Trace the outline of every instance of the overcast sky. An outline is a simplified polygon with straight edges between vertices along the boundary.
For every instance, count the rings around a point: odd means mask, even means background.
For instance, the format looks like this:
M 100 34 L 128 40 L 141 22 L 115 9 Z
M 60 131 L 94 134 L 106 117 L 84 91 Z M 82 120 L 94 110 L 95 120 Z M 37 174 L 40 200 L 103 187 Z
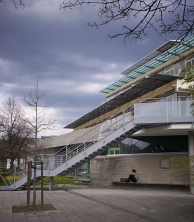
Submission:
M 170 39 L 166 36 L 159 37 L 153 33 L 148 33 L 144 40 L 137 42 L 124 42 L 122 37 L 117 39 L 108 39 L 108 34 L 114 34 L 121 30 L 121 23 L 119 22 L 97 29 L 87 27 L 87 22 L 96 20 L 96 9 L 84 8 L 81 12 L 80 8 L 64 12 L 59 9 L 60 0 L 25 0 L 25 8 L 21 7 L 15 8 L 11 0 L 8 0 L 6 4 L 0 3 L 1 16 L 0 21 L 0 91 L 1 105 L 9 96 L 13 95 L 20 99 L 27 95 L 39 76 L 40 90 L 50 92 L 42 99 L 41 104 L 48 107 L 47 114 L 52 114 L 52 118 L 59 118 L 58 124 L 64 126 L 70 123 L 99 105 L 106 100 L 105 95 L 99 92 L 102 89 L 122 77 L 120 73 Z M 68 132 L 62 128 L 58 130 L 50 132 L 45 132 L 45 135 L 58 135 Z

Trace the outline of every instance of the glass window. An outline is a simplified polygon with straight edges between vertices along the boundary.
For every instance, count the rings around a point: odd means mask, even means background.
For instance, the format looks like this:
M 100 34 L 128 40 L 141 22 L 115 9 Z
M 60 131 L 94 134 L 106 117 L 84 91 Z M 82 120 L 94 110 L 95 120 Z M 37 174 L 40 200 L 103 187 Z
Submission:
M 175 64 L 174 67 L 175 76 L 179 76 L 181 72 L 181 71 L 184 67 L 184 61 L 180 61 L 180 62 Z
M 164 70 L 164 74 L 167 75 L 175 76 L 174 75 L 174 66 L 170 66 Z
M 185 66 L 187 69 L 191 69 L 191 66 L 194 66 L 194 56 L 189 56 L 191 57 L 186 58 Z
M 193 60 L 194 60 L 194 55 L 191 56 L 186 58 L 186 62 Z

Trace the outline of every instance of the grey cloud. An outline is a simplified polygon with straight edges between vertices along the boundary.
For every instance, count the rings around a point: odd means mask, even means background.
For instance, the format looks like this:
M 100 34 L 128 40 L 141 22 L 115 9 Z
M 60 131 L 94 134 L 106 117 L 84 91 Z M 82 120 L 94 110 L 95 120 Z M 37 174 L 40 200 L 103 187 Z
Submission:
M 120 29 L 120 23 L 100 28 L 98 30 L 87 27 L 87 22 L 93 20 L 91 11 L 84 10 L 82 15 L 79 9 L 64 13 L 58 10 L 59 1 L 47 1 L 26 1 L 26 7 L 17 9 L 8 4 L 5 9 L 0 3 L 1 11 L 1 22 L 0 26 L 1 36 L 0 48 L 1 48 L 0 60 L 1 64 L 0 85 L 0 94 L 4 99 L 10 95 L 14 95 L 19 98 L 23 98 L 24 95 L 28 95 L 30 89 L 36 81 L 38 76 L 40 80 L 40 88 L 44 91 L 50 90 L 48 95 L 43 98 L 42 103 L 47 106 L 55 109 L 61 120 L 62 124 L 66 125 L 98 106 L 102 102 L 106 100 L 105 95 L 98 92 L 106 86 L 121 78 L 120 74 L 123 70 L 155 49 L 165 42 L 163 38 L 151 35 L 140 42 L 131 44 L 130 42 L 124 43 L 122 38 L 112 40 L 107 38 L 108 34 Z

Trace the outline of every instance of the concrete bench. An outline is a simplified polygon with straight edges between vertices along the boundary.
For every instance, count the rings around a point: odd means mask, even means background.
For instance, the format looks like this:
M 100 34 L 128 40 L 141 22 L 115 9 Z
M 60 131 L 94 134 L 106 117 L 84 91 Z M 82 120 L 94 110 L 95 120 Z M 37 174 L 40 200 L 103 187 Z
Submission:
M 117 181 L 113 181 L 112 184 L 112 186 L 116 188 L 133 189 L 141 189 L 158 190 L 156 189 L 163 190 L 178 190 L 182 189 L 189 190 L 190 186 L 189 185 L 177 184 L 151 184 L 138 182 L 136 183 L 129 182 L 129 183 Z

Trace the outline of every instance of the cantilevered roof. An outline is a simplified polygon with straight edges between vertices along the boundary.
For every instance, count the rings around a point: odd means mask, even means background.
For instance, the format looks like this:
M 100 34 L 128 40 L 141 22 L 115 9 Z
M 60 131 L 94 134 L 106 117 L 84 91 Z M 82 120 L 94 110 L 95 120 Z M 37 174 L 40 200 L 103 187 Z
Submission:
M 100 92 L 105 93 L 109 93 L 129 82 L 134 79 L 144 74 L 162 64 L 182 53 L 194 46 L 194 37 L 192 36 L 183 42 L 179 43 L 179 44 L 172 47 L 166 51 L 160 54 L 159 51 L 163 52 L 162 51 L 162 47 L 161 49 L 159 48 L 157 52 L 152 53 L 146 57 L 130 68 L 124 71 L 123 73 L 125 76 L 119 80 L 100 91 Z M 157 54 L 158 53 L 161 55 L 156 56 Z M 150 61 L 147 61 L 149 57 Z M 168 44 L 168 47 L 166 46 L 167 49 L 169 46 Z M 163 51 L 165 48 L 164 46 Z M 155 55 L 156 57 L 153 56 Z
M 160 55 L 166 51 L 171 48 L 175 45 L 179 44 L 180 42 L 181 41 L 170 40 L 170 41 L 166 43 L 159 48 L 154 51 L 143 58 L 139 61 L 137 62 L 126 70 L 121 73 L 122 75 L 126 75 L 143 65 L 154 58 Z
M 63 128 L 69 128 L 73 129 L 78 127 L 88 122 L 89 121 L 117 108 L 133 100 L 162 86 L 177 79 L 181 79 L 184 77 L 176 76 L 170 76 L 164 75 L 156 74 L 146 78 L 142 79 L 140 82 L 133 86 L 132 86 L 128 89 L 119 95 L 110 100 L 91 111 L 73 122 Z

